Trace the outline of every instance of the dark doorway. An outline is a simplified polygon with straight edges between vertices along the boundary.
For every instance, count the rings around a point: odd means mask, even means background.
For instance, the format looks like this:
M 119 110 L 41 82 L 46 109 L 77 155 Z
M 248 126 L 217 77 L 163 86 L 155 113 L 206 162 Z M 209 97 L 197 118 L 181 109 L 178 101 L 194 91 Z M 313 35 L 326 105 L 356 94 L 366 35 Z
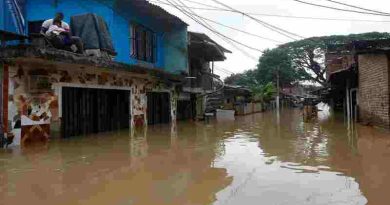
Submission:
M 169 93 L 160 92 L 148 92 L 147 95 L 147 100 L 148 104 L 147 111 L 148 124 L 150 125 L 168 123 L 171 121 L 171 117 L 170 98 Z
M 101 89 L 79 88 L 74 88 L 64 87 L 62 90 L 62 135 L 64 138 L 83 135 L 126 129 L 130 127 L 130 91 Z
M 177 105 L 177 120 L 181 121 L 193 119 L 195 117 L 196 107 L 195 101 L 191 100 L 178 100 Z

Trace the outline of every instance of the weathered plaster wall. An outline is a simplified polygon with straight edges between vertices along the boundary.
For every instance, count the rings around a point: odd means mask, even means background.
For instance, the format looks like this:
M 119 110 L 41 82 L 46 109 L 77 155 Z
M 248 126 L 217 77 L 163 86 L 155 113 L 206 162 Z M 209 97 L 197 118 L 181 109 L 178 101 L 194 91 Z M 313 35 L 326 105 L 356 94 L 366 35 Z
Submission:
M 160 83 L 146 75 L 141 75 L 132 74 L 127 72 L 111 71 L 107 69 L 87 68 L 78 68 L 73 65 L 66 65 L 56 66 L 48 64 L 32 63 L 25 62 L 17 63 L 9 67 L 9 83 L 8 120 L 17 142 L 24 139 L 21 129 L 25 126 L 32 126 L 46 124 L 50 124 L 51 136 L 58 136 L 60 131 L 61 111 L 61 106 L 62 87 L 98 88 L 99 89 L 121 89 L 130 91 L 130 112 L 129 121 L 132 127 L 136 125 L 147 125 L 147 97 L 146 93 L 149 91 L 163 91 L 171 93 L 172 119 L 176 120 L 176 101 L 174 89 Z M 35 82 L 40 82 L 41 88 L 34 89 Z M 35 80 L 38 77 L 43 80 Z

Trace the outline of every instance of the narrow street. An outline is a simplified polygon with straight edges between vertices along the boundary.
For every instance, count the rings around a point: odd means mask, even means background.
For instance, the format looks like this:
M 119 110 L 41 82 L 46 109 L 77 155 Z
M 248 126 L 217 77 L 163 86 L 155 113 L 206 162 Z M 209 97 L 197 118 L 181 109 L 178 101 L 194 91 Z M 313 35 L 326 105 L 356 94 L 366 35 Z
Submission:
M 303 123 L 300 109 L 284 109 L 279 120 L 275 113 L 269 112 L 239 117 L 234 121 L 212 121 L 208 124 L 188 122 L 180 122 L 175 126 L 165 125 L 149 126 L 148 130 L 138 130 L 76 138 L 50 141 L 45 146 L 0 150 L 0 204 L 155 204 L 178 205 L 211 204 L 219 205 L 236 204 L 298 204 L 387 204 L 390 198 L 387 193 L 390 187 L 390 163 L 390 139 L 386 137 L 386 132 L 358 125 L 349 129 L 344 123 L 342 117 L 333 116 L 325 109 L 319 113 L 318 123 Z

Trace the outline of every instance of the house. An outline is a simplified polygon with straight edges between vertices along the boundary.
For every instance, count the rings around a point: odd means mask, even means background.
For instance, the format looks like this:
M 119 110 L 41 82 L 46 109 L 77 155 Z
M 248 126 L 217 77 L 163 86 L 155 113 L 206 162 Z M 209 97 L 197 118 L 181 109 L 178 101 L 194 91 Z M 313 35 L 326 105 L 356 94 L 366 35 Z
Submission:
M 252 99 L 252 91 L 249 89 L 242 86 L 232 85 L 227 85 L 225 84 L 223 91 L 223 109 L 231 110 L 235 110 L 235 115 L 245 115 L 260 112 L 262 111 L 262 107 L 261 103 L 253 102 Z
M 214 62 L 224 61 L 226 58 L 225 53 L 230 53 L 232 52 L 224 48 L 209 37 L 206 34 L 193 32 L 188 32 L 188 47 L 189 73 L 186 82 L 183 86 L 182 96 L 183 95 L 188 97 L 178 101 L 178 115 L 187 116 L 182 118 L 203 119 L 205 112 L 214 112 L 218 106 L 222 104 L 222 101 L 218 98 L 221 93 L 219 92 L 223 86 L 223 82 L 221 81 L 219 76 L 214 73 Z M 188 114 L 179 114 L 186 112 Z
M 0 53 L 2 104 L 2 124 L 6 135 L 15 136 L 15 144 L 24 144 L 31 141 L 46 140 L 50 137 L 69 137 L 151 124 L 167 123 L 176 120 L 176 111 L 179 88 L 188 72 L 187 24 L 159 7 L 144 0 L 65 0 L 61 1 L 33 0 L 0 0 L 0 7 L 6 18 L 0 17 L 0 36 L 3 41 Z M 44 46 L 45 42 L 36 44 L 35 35 L 43 20 L 51 18 L 59 11 L 65 13 L 65 21 L 70 23 L 73 33 L 78 33 L 86 44 L 86 48 L 92 56 L 81 55 L 66 51 Z M 105 33 L 105 36 L 83 36 L 83 30 L 92 28 L 79 23 L 92 18 L 90 22 L 99 21 L 97 33 Z M 112 50 L 107 52 L 106 45 L 112 45 Z M 24 41 L 27 36 L 30 40 Z M 92 39 L 98 39 L 98 43 Z
M 343 45 L 338 45 L 339 49 L 328 49 L 328 52 L 339 57 L 331 59 L 327 57 L 327 69 L 329 73 L 328 80 L 331 85 L 330 99 L 343 107 L 346 115 L 350 119 L 354 119 L 359 121 L 364 124 L 390 129 L 390 108 L 389 104 L 390 96 L 390 82 L 389 57 L 390 39 L 382 39 L 380 40 L 366 40 L 356 41 Z

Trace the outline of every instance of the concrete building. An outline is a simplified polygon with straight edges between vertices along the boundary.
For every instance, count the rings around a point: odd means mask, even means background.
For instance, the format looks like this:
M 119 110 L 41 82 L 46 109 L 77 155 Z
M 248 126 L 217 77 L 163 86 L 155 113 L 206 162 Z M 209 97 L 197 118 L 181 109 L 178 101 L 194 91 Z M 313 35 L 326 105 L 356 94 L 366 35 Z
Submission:
M 180 86 L 188 72 L 187 24 L 159 7 L 143 0 L 113 0 L 97 1 L 91 0 L 79 1 L 75 0 L 55 1 L 38 0 L 20 1 L 0 0 L 0 8 L 4 15 L 0 15 L 0 36 L 3 42 L 0 54 L 1 63 L 2 119 L 3 131 L 6 136 L 12 136 L 16 145 L 47 139 L 51 137 L 68 137 L 108 131 L 150 124 L 166 123 L 176 120 L 176 109 Z M 102 24 L 110 38 L 106 42 L 112 43 L 112 52 L 108 51 L 101 44 L 93 48 L 94 42 L 84 48 L 94 56 L 86 56 L 45 46 L 45 42 L 37 41 L 36 33 L 43 20 L 52 18 L 57 11 L 63 12 L 74 33 L 83 34 L 77 27 L 76 22 L 87 13 L 95 19 L 104 19 Z M 90 36 L 82 37 L 84 42 L 91 42 Z M 27 38 L 31 41 L 22 40 Z M 16 42 L 11 40 L 21 40 Z

